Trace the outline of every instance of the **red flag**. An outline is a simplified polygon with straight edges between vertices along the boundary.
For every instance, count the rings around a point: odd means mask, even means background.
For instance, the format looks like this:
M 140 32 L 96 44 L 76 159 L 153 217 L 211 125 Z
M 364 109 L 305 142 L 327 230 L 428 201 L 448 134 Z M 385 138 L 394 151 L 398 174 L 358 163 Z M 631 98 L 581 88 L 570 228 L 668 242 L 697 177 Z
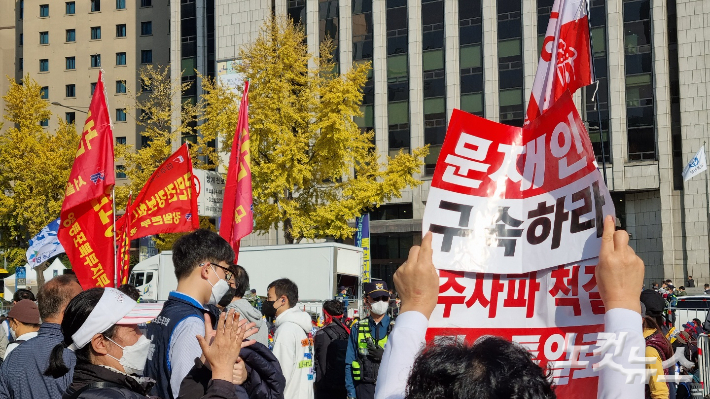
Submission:
M 235 263 L 237 260 L 240 240 L 253 231 L 253 209 L 252 186 L 250 166 L 249 132 L 248 119 L 248 97 L 249 81 L 245 83 L 244 93 L 241 101 L 237 126 L 233 142 L 226 181 L 220 226 L 220 235 L 231 244 L 235 251 Z
M 156 234 L 191 231 L 199 228 L 199 220 L 197 212 L 197 196 L 193 183 L 193 167 L 187 143 L 185 144 L 163 162 L 150 177 L 129 208 L 130 220 L 122 221 L 121 226 L 127 221 L 130 226 L 129 236 L 134 239 Z
M 555 0 L 550 17 L 527 111 L 525 124 L 531 122 L 554 104 L 564 92 L 568 90 L 573 93 L 581 87 L 591 84 L 595 79 L 593 74 L 587 4 L 587 0 Z
M 119 273 L 118 280 L 120 284 L 126 284 L 128 280 L 128 276 L 130 265 L 130 243 L 131 239 L 130 232 L 131 227 L 130 220 L 130 212 L 131 196 L 129 196 L 126 207 L 126 212 L 116 223 L 117 235 L 118 271 Z
M 84 289 L 95 287 L 114 287 L 115 261 L 113 200 L 111 194 L 115 182 L 113 137 L 111 122 L 105 95 L 102 72 L 99 72 L 99 76 L 72 169 L 67 185 L 61 211 L 61 224 L 58 233 L 58 238 L 65 250 L 79 281 Z

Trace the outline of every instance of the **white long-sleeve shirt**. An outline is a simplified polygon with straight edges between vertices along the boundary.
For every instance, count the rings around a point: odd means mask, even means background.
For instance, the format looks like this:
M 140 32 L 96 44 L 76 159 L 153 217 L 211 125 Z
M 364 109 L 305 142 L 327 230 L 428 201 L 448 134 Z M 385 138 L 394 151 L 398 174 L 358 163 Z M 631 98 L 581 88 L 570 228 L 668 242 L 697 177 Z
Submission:
M 380 367 L 376 386 L 375 399 L 404 399 L 407 380 L 415 360 L 425 344 L 425 336 L 428 325 L 428 320 L 422 313 L 411 311 L 400 314 L 387 342 Z M 631 364 L 630 357 L 635 346 L 638 356 L 643 356 L 646 341 L 642 337 L 641 318 L 637 312 L 625 309 L 612 309 L 605 314 L 605 332 L 618 335 L 623 332 L 627 333 L 623 349 L 619 355 L 611 359 L 624 370 L 645 369 L 645 363 Z M 598 398 L 644 398 L 644 382 L 637 378 L 632 385 L 626 383 L 626 375 L 622 372 L 607 367 L 600 370 L 599 377 Z M 614 353 L 612 348 L 608 353 Z

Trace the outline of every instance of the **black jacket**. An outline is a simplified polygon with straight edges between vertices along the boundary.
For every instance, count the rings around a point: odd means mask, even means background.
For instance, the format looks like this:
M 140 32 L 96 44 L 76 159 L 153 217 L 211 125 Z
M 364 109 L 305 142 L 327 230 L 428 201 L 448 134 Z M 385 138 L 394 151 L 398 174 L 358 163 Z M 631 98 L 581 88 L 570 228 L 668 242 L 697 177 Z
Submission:
M 247 380 L 240 386 L 245 391 L 236 397 L 240 399 L 284 399 L 285 379 L 278 361 L 269 349 L 260 343 L 256 343 L 240 350 L 240 356 L 245 363 L 247 371 Z M 202 365 L 200 361 L 196 358 L 196 365 L 184 379 L 181 385 L 178 399 L 186 399 L 199 398 L 208 391 L 208 386 L 211 376 L 211 371 Z
M 80 363 L 75 366 L 72 384 L 68 387 L 62 399 L 145 399 L 150 398 L 148 394 L 154 383 L 146 378 L 138 379 L 98 365 Z M 235 389 L 235 385 L 230 382 L 219 380 L 215 380 L 210 382 L 205 394 L 200 398 L 205 399 L 229 399 L 238 398 Z

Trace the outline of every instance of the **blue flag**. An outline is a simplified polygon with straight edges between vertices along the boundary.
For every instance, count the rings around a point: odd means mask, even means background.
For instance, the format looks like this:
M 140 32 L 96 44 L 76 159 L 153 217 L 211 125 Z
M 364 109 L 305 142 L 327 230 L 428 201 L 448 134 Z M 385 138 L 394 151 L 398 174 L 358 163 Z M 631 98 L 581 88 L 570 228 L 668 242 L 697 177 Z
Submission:
M 46 261 L 52 257 L 65 252 L 65 251 L 57 237 L 57 233 L 59 229 L 60 219 L 58 218 L 45 227 L 34 237 L 29 241 L 29 248 L 26 253 L 27 260 L 29 264 L 33 268 Z

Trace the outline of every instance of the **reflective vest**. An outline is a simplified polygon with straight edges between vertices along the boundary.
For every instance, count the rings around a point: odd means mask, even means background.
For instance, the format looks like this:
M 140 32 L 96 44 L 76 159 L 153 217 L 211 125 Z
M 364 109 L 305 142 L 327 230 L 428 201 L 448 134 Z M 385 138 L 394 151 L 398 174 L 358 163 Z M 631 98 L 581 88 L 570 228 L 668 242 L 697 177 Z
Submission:
M 372 346 L 376 342 L 372 335 L 369 323 L 369 318 L 357 322 L 357 351 L 356 355 L 357 359 L 351 363 L 353 380 L 361 383 L 376 384 L 380 361 L 373 360 L 368 354 L 371 349 L 367 348 Z M 380 348 L 384 348 L 395 321 L 391 321 L 387 329 L 386 335 L 376 343 Z M 373 343 L 368 345 L 368 340 Z

